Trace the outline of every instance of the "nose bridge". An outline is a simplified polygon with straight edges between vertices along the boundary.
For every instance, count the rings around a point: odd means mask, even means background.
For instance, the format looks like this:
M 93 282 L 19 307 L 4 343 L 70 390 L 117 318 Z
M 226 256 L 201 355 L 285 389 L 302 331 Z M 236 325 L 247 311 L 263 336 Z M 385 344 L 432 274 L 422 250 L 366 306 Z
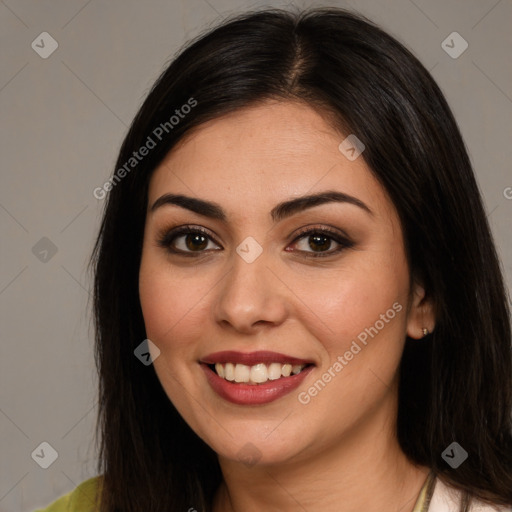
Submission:
M 244 241 L 238 246 L 237 251 L 233 253 L 232 266 L 222 283 L 216 303 L 215 314 L 218 322 L 227 322 L 237 329 L 246 331 L 259 322 L 279 323 L 283 321 L 286 314 L 286 297 L 283 293 L 283 286 L 269 268 L 268 254 L 263 251 L 255 252 L 256 247 L 251 245 L 252 241 Z

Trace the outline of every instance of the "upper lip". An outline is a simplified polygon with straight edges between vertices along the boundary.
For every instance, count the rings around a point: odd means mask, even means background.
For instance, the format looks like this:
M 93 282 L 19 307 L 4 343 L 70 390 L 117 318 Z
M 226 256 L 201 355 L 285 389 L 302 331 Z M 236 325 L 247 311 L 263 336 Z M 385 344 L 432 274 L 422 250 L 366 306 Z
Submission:
M 200 362 L 207 364 L 226 363 L 243 364 L 248 366 L 252 366 L 261 363 L 267 364 L 274 363 L 301 365 L 313 364 L 313 362 L 284 354 L 270 351 L 258 351 L 247 353 L 235 351 L 220 351 L 208 355 L 202 358 Z

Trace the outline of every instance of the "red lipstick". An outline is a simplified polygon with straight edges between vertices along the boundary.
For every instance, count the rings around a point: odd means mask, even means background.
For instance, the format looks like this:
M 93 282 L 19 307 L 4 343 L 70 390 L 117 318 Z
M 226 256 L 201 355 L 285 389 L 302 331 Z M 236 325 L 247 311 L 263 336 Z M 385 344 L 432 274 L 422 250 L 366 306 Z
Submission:
M 274 362 L 284 364 L 289 363 L 293 365 L 310 364 L 314 363 L 311 361 L 297 358 L 280 353 L 269 351 L 259 351 L 246 353 L 235 351 L 223 351 L 210 354 L 206 357 L 202 358 L 200 362 L 207 364 L 225 363 L 230 362 L 236 364 L 244 364 L 248 366 L 252 366 L 259 363 L 270 364 Z
M 313 362 L 308 360 L 268 351 L 260 351 L 248 353 L 233 351 L 223 351 L 211 354 L 201 359 L 200 363 L 210 387 L 222 398 L 237 405 L 263 405 L 274 401 L 290 393 L 299 386 L 314 367 Z M 243 364 L 250 367 L 260 363 L 267 364 L 275 363 L 297 365 L 307 365 L 300 373 L 286 377 L 282 376 L 275 380 L 269 380 L 265 383 L 257 384 L 240 383 L 229 381 L 219 376 L 210 366 L 217 363 L 226 364 L 224 363 Z

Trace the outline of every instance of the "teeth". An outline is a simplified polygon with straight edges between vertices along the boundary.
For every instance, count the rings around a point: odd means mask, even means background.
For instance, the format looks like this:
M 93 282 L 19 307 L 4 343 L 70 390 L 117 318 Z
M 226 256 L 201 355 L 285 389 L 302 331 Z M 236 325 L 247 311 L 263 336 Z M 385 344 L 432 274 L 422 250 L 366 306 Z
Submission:
M 250 372 L 251 368 L 248 366 L 241 364 L 236 364 L 234 371 L 235 378 L 235 382 L 241 383 L 246 382 L 248 382 L 250 378 Z
M 268 378 L 271 380 L 276 380 L 280 378 L 281 376 L 281 371 L 282 365 L 279 363 L 271 363 L 268 368 Z
M 306 365 L 297 365 L 276 363 L 272 363 L 268 365 L 261 363 L 251 366 L 241 364 L 227 363 L 215 363 L 215 370 L 218 376 L 232 382 L 255 384 L 261 384 L 271 380 L 276 380 L 282 377 L 287 377 L 298 374 L 304 369 Z
M 250 380 L 255 383 L 265 383 L 268 379 L 268 371 L 266 365 L 261 363 L 251 367 L 250 370 Z
M 219 376 L 224 378 L 225 377 L 225 373 L 224 368 L 220 363 L 216 363 L 218 364 L 215 364 L 215 369 L 216 371 Z
M 294 375 L 300 373 L 303 367 L 300 365 L 294 365 L 293 364 L 291 373 Z
M 229 381 L 234 381 L 235 379 L 234 366 L 232 363 L 227 363 L 224 367 L 224 374 L 225 372 L 224 378 Z
M 292 365 L 290 364 L 284 364 L 281 371 L 282 375 L 286 377 L 290 376 L 292 369 Z

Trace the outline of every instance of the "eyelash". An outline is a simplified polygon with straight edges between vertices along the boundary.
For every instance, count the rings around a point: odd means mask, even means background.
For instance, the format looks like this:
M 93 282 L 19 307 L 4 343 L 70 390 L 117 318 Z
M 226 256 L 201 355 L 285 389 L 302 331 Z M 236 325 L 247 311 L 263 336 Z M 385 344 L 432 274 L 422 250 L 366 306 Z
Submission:
M 172 254 L 188 257 L 199 257 L 207 251 L 184 251 L 172 248 L 172 244 L 179 236 L 200 234 L 219 245 L 213 238 L 208 231 L 203 228 L 186 225 L 168 231 L 158 238 L 157 244 Z M 324 227 L 320 228 L 302 228 L 292 242 L 293 244 L 305 237 L 315 235 L 324 235 L 338 244 L 338 248 L 327 252 L 320 252 L 298 251 L 305 253 L 307 258 L 317 258 L 328 257 L 339 253 L 345 249 L 353 247 L 354 243 L 347 238 L 342 236 L 339 232 Z

